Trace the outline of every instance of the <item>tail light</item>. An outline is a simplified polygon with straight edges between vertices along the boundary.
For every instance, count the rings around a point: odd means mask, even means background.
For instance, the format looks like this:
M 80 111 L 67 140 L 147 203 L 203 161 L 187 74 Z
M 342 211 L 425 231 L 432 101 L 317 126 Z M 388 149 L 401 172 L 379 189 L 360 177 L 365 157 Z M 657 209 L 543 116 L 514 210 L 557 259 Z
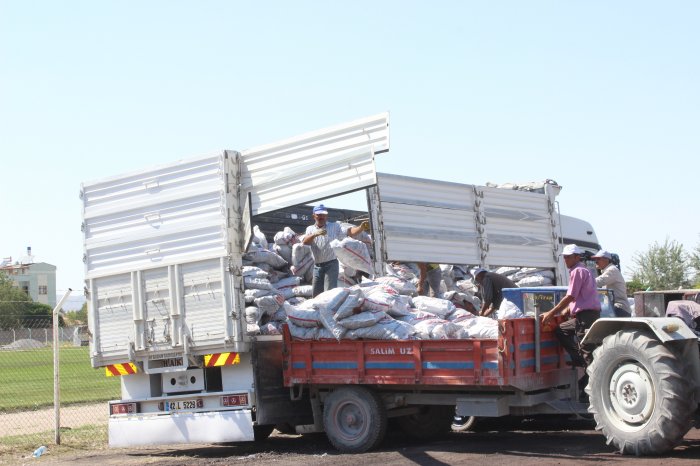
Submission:
M 138 407 L 136 402 L 132 402 L 130 403 L 118 403 L 110 404 L 110 415 L 119 415 L 134 414 L 138 412 Z

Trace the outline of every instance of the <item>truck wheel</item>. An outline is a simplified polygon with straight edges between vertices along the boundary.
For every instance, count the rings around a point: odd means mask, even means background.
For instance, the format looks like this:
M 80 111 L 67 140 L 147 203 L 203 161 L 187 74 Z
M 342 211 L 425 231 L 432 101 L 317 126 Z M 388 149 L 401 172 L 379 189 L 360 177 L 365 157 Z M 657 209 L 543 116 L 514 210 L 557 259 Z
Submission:
M 462 416 L 454 416 L 451 426 L 451 430 L 457 432 L 463 432 L 472 431 L 476 423 L 476 417 L 474 416 L 460 417 Z
M 261 441 L 267 439 L 271 434 L 274 429 L 275 425 L 253 425 L 254 435 L 254 441 Z
M 383 439 L 386 432 L 387 420 L 385 409 L 381 400 L 376 393 L 364 387 L 357 386 L 341 387 L 330 393 L 324 401 L 323 418 L 324 429 L 328 438 L 335 448 L 342 452 L 353 453 L 365 452 L 377 446 Z
M 454 416 L 455 410 L 454 406 L 429 405 L 425 405 L 420 407 L 417 413 L 410 415 L 396 418 L 397 423 L 403 432 L 413 439 L 433 439 L 444 435 L 450 431 Z
M 693 390 L 684 365 L 670 349 L 646 334 L 638 331 L 620 331 L 613 335 L 606 337 L 600 347 L 595 350 L 592 364 L 588 367 L 589 383 L 585 390 L 590 399 L 589 412 L 593 414 L 597 429 L 605 435 L 607 441 L 623 454 L 652 455 L 664 453 L 679 444 L 692 425 L 692 415 L 696 407 Z

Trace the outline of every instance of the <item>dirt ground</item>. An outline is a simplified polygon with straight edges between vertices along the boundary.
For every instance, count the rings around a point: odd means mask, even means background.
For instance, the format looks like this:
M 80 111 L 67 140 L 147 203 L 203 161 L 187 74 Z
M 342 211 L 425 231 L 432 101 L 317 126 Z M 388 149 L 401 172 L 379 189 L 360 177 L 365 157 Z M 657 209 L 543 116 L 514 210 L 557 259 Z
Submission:
M 292 436 L 273 432 L 272 436 L 263 442 L 217 445 L 184 445 L 175 447 L 107 450 L 72 453 L 55 457 L 51 452 L 30 464 L 86 465 L 121 466 L 144 465 L 170 466 L 179 465 L 220 465 L 229 464 L 262 466 L 271 465 L 327 465 L 356 466 L 360 464 L 381 464 L 385 466 L 410 464 L 429 465 L 477 464 L 530 466 L 595 464 L 604 462 L 617 465 L 697 465 L 700 460 L 700 430 L 692 428 L 683 444 L 664 457 L 640 458 L 619 455 L 606 445 L 603 436 L 594 430 L 591 421 L 559 419 L 541 419 L 514 422 L 509 426 L 487 424 L 473 432 L 451 432 L 438 441 L 418 442 L 407 438 L 398 431 L 391 431 L 378 450 L 361 454 L 341 454 L 334 450 L 322 434 Z
M 0 414 L 0 438 L 5 436 L 29 434 L 51 430 L 55 424 L 53 408 L 48 408 L 35 411 Z M 82 405 L 78 406 L 62 407 L 60 413 L 61 427 L 74 428 L 87 424 L 106 424 L 108 420 L 107 404 L 104 402 L 96 404 Z

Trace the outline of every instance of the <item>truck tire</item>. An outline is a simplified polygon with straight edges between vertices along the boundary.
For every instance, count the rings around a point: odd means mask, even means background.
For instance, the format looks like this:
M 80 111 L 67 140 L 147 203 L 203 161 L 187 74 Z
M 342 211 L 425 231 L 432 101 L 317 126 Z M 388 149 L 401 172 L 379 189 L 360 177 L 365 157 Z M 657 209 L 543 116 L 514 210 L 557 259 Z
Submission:
M 253 425 L 254 435 L 254 441 L 258 442 L 266 439 L 270 436 L 274 429 L 275 425 Z
M 605 338 L 601 346 L 595 350 L 592 363 L 588 368 L 589 382 L 585 390 L 590 400 L 588 411 L 595 417 L 596 429 L 604 433 L 608 445 L 613 445 L 621 454 L 656 455 L 672 449 L 679 444 L 692 425 L 692 415 L 697 406 L 690 380 L 683 363 L 671 350 L 647 334 L 639 331 L 623 330 Z
M 453 406 L 429 405 L 420 406 L 419 412 L 411 415 L 396 418 L 397 424 L 406 435 L 415 439 L 433 439 L 441 437 L 450 432 L 452 423 L 454 419 L 455 407 Z
M 477 423 L 476 420 L 477 418 L 475 416 L 471 416 L 463 417 L 455 416 L 452 422 L 451 426 L 451 430 L 457 432 L 463 432 L 472 431 Z
M 376 393 L 364 387 L 358 386 L 347 386 L 335 390 L 328 395 L 324 402 L 323 417 L 324 429 L 329 440 L 335 448 L 342 452 L 351 453 L 358 453 L 367 451 L 377 446 L 383 439 L 386 432 L 387 420 L 386 412 L 382 401 Z

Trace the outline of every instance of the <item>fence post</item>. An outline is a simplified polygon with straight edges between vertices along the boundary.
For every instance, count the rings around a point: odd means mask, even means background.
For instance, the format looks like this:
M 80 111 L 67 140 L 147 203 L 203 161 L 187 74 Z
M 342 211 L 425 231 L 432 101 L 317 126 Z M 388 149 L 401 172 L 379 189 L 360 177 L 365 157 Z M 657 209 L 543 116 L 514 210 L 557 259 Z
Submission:
M 52 314 L 53 320 L 53 354 L 54 376 L 54 401 L 55 441 L 56 445 L 60 445 L 60 404 L 59 367 L 59 342 L 58 338 L 59 326 L 59 314 L 65 301 L 69 296 L 73 289 L 68 288 L 64 295 L 53 310 Z

